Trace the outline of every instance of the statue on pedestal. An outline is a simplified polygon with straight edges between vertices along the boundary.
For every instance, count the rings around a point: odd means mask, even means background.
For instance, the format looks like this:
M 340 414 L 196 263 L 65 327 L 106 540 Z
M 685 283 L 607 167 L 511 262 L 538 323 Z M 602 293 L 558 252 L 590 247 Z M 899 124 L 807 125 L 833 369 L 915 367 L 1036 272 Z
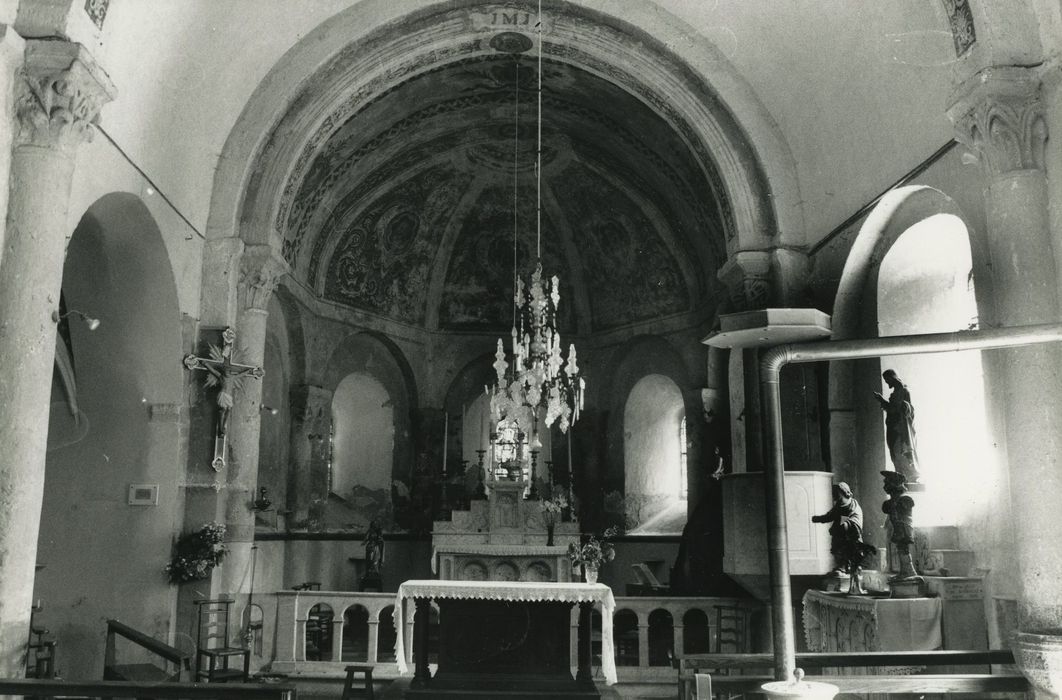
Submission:
M 876 551 L 873 546 L 863 541 L 862 532 L 862 508 L 853 496 L 850 487 L 844 482 L 840 482 L 832 487 L 834 505 L 827 513 L 811 517 L 813 523 L 830 523 L 831 549 L 839 575 L 847 574 L 850 578 L 849 595 L 863 595 L 860 578 L 860 571 L 868 557 Z
M 884 490 L 890 496 L 881 506 L 888 519 L 887 524 L 891 532 L 890 539 L 895 548 L 899 564 L 899 572 L 889 580 L 894 581 L 921 580 L 914 567 L 910 547 L 914 540 L 913 515 L 914 500 L 907 493 L 906 477 L 899 472 L 885 470 L 880 472 L 884 479 Z
M 892 390 L 887 400 L 880 392 L 873 393 L 885 413 L 886 441 L 895 470 L 905 476 L 908 482 L 917 482 L 919 478 L 915 431 L 913 423 L 914 419 L 914 410 L 909 390 L 902 382 L 894 370 L 888 369 L 882 373 L 883 380 Z

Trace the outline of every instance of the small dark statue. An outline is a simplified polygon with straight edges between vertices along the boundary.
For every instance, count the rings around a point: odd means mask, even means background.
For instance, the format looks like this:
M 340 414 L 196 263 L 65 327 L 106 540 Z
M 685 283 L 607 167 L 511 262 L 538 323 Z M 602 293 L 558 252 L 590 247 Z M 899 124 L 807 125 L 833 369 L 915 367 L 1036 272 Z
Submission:
M 891 532 L 890 539 L 895 548 L 899 566 L 899 573 L 892 577 L 891 581 L 915 580 L 919 578 L 913 564 L 911 549 L 914 539 L 913 516 L 914 500 L 907 493 L 907 479 L 902 473 L 888 470 L 880 472 L 884 479 L 884 490 L 890 496 L 881 506 L 888 519 L 888 525 Z
M 384 558 L 384 540 L 381 527 L 376 520 L 372 520 L 369 525 L 364 539 L 366 570 L 360 581 L 360 591 L 382 591 L 382 581 L 380 572 Z
M 849 595 L 860 595 L 864 593 L 861 585 L 860 574 L 861 569 L 876 550 L 874 546 L 864 542 L 862 535 L 862 508 L 853 496 L 850 487 L 844 482 L 840 482 L 832 487 L 834 505 L 827 513 L 811 517 L 814 523 L 830 523 L 831 549 L 839 574 L 846 574 L 850 577 Z

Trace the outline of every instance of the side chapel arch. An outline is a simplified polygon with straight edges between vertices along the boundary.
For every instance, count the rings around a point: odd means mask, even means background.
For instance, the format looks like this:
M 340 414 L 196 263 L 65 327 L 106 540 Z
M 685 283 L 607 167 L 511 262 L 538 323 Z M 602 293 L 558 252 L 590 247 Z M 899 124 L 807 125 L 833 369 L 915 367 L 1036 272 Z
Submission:
M 49 627 L 66 645 L 87 651 L 66 657 L 63 673 L 72 678 L 95 678 L 104 659 L 99 621 L 121 608 L 127 622 L 150 635 L 165 639 L 169 633 L 169 611 L 176 594 L 161 572 L 160 553 L 170 551 L 174 524 L 180 521 L 182 471 L 173 469 L 186 430 L 181 319 L 176 283 L 161 231 L 145 204 L 134 194 L 115 191 L 98 199 L 84 212 L 70 239 L 63 273 L 62 298 L 66 311 L 80 311 L 101 321 L 94 331 L 75 314 L 59 322 L 57 343 L 68 346 L 76 381 L 78 414 L 72 416 L 63 392 L 53 390 L 37 561 L 47 565 L 35 576 L 33 599 L 45 601 L 50 617 Z M 126 503 L 130 484 L 158 484 L 157 506 L 135 507 Z M 103 532 L 124 533 L 122 537 L 99 537 Z M 98 592 L 86 599 L 85 590 Z
M 834 302 L 832 340 L 878 337 L 880 270 L 882 261 L 899 238 L 917 224 L 938 215 L 954 216 L 966 225 L 972 259 L 972 275 L 975 279 L 978 307 L 984 319 L 985 300 L 992 297 L 991 278 L 980 274 L 987 258 L 979 232 L 970 227 L 969 219 L 951 197 L 933 188 L 919 185 L 898 188 L 886 194 L 863 223 L 847 257 Z M 868 360 L 832 362 L 829 367 L 829 392 L 831 464 L 839 478 L 846 479 L 857 493 L 878 495 L 880 491 L 880 469 L 888 462 L 880 409 L 874 401 L 873 392 L 882 390 L 880 372 L 885 368 L 877 358 Z M 880 529 L 883 517 L 878 508 L 863 508 L 868 532 Z

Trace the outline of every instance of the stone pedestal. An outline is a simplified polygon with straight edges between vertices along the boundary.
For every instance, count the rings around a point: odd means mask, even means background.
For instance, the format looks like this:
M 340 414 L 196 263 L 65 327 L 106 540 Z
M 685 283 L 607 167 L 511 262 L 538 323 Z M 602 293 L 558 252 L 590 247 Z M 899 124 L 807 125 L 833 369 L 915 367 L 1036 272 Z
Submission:
M 1053 700 L 1062 696 L 1062 628 L 1035 632 L 1016 632 L 1012 638 L 1011 646 L 1014 653 L 1017 666 L 1033 686 L 1038 700 Z

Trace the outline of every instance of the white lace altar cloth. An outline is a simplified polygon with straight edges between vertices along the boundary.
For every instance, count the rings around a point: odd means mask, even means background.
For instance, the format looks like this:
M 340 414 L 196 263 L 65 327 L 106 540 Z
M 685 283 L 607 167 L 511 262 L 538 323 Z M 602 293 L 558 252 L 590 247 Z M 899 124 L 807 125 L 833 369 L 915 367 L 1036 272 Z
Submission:
M 395 616 L 396 637 L 395 650 L 399 673 L 410 674 L 409 664 L 405 652 L 404 634 L 406 621 L 405 600 L 416 598 L 508 601 L 513 602 L 544 602 L 593 603 L 601 606 L 602 630 L 602 671 L 607 683 L 611 685 L 617 681 L 613 632 L 613 616 L 615 609 L 615 602 L 611 589 L 603 584 L 543 582 L 457 581 L 423 580 L 410 580 L 400 584 L 395 605 Z

